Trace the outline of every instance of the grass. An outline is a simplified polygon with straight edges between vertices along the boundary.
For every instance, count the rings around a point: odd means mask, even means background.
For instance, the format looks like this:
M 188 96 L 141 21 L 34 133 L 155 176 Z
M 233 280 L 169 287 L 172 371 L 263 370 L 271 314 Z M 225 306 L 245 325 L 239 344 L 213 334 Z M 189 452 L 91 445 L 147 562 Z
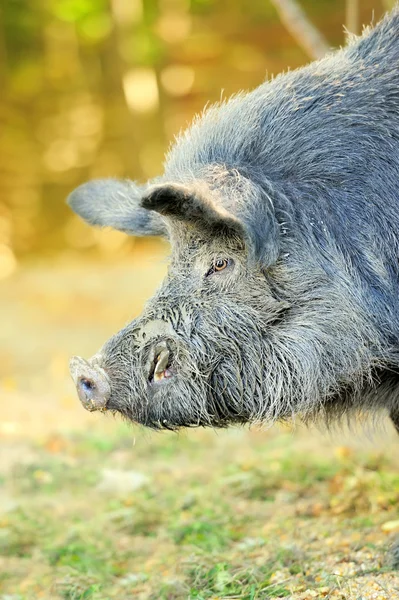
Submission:
M 45 598 L 105 600 L 109 598 L 176 599 L 257 599 L 314 597 L 339 598 L 342 591 L 361 584 L 365 599 L 365 589 L 380 578 L 390 578 L 390 598 L 396 598 L 397 575 L 381 565 L 391 538 L 381 530 L 381 524 L 398 519 L 399 477 L 392 463 L 374 453 L 345 456 L 295 451 L 295 438 L 285 430 L 273 434 L 243 431 L 150 435 L 137 431 L 135 446 L 132 429 L 116 425 L 105 439 L 95 432 L 66 435 L 31 444 L 31 460 L 18 463 L 2 478 L 0 490 L 14 501 L 14 507 L 2 514 L 0 522 L 0 598 L 8 600 Z

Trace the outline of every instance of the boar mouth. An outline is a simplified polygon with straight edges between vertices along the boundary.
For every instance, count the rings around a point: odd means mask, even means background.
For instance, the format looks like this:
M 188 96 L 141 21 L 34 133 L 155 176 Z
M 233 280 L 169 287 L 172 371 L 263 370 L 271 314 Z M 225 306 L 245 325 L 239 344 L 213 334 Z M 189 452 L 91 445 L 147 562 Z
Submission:
M 152 385 L 157 385 L 172 378 L 174 374 L 172 367 L 172 354 L 168 346 L 166 341 L 161 341 L 152 349 L 150 357 L 150 365 L 148 381 Z

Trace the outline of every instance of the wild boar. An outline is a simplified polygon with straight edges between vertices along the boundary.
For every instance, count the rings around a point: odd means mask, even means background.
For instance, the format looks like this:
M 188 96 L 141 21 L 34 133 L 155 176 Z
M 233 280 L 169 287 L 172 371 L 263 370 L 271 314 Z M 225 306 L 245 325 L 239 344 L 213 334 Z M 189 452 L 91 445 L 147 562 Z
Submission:
M 86 183 L 70 194 L 69 206 L 90 224 L 113 227 L 133 235 L 162 235 L 170 241 L 172 252 L 167 278 L 139 317 L 110 339 L 90 361 L 74 356 L 70 368 L 82 403 L 88 410 L 110 410 L 150 427 L 174 429 L 192 426 L 224 427 L 236 423 L 273 421 L 298 415 L 305 421 L 320 417 L 326 420 L 361 411 L 385 409 L 399 428 L 399 12 L 397 8 L 372 29 L 368 29 L 345 47 L 303 68 L 281 75 L 248 93 L 242 93 L 205 111 L 178 139 L 166 158 L 163 176 L 142 186 L 128 181 L 105 180 Z

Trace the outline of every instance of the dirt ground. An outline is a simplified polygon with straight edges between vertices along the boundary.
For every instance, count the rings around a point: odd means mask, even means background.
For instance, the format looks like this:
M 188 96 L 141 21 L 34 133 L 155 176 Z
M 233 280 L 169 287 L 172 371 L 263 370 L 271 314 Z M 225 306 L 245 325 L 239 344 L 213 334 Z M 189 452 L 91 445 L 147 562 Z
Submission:
M 70 255 L 22 266 L 12 276 L 0 282 L 0 600 L 36 598 L 166 598 L 273 598 L 399 599 L 399 576 L 389 562 L 389 549 L 399 532 L 399 442 L 390 424 L 382 419 L 376 430 L 342 433 L 275 427 L 271 430 L 234 429 L 224 432 L 196 431 L 180 434 L 155 434 L 121 424 L 118 420 L 82 410 L 68 372 L 68 358 L 75 353 L 89 357 L 112 334 L 138 313 L 165 271 L 165 248 L 145 245 L 117 265 L 108 261 L 80 260 Z

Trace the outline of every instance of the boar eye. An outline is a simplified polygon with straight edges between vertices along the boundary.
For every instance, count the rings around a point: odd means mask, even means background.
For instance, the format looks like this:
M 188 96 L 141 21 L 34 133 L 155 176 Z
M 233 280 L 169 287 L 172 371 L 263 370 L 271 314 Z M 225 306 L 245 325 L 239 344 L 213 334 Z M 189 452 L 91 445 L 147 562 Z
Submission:
M 214 273 L 219 272 L 223 270 L 232 264 L 232 260 L 230 259 L 218 259 L 216 260 L 215 260 L 212 266 L 206 274 L 206 277 Z
M 216 271 L 220 271 L 224 269 L 228 266 L 228 260 L 226 259 L 219 259 L 215 261 L 214 266 L 214 270 Z

